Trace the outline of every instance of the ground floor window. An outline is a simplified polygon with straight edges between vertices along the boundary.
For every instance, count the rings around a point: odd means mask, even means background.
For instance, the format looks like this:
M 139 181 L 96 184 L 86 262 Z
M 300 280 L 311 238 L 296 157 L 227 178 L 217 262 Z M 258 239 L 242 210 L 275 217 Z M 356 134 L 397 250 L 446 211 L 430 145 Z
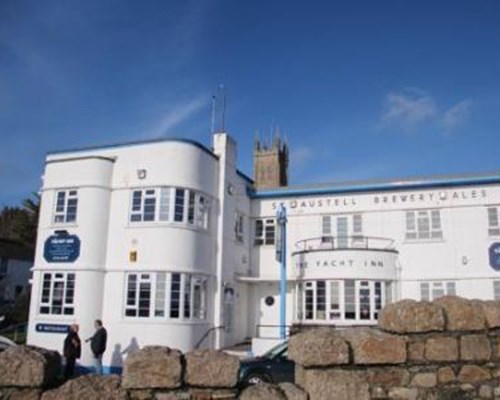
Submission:
M 434 281 L 436 282 L 421 282 L 420 285 L 421 300 L 426 301 L 431 301 L 440 297 L 447 295 L 456 295 L 456 285 L 454 281 L 440 282 Z
M 495 281 L 493 282 L 494 300 L 500 300 L 500 279 L 499 281 Z
M 74 315 L 74 303 L 75 273 L 57 273 L 43 273 L 42 278 L 41 296 L 39 310 L 40 314 L 65 315 Z
M 298 307 L 297 314 L 298 320 L 311 321 L 375 321 L 378 317 L 380 311 L 386 302 L 386 292 L 391 288 L 389 282 L 381 281 L 359 280 L 315 280 L 297 283 L 297 303 Z
M 126 274 L 125 309 L 125 316 L 139 318 L 181 319 L 186 320 L 192 319 L 201 320 L 206 319 L 207 277 L 193 274 L 164 272 L 153 272 L 141 273 L 135 272 Z

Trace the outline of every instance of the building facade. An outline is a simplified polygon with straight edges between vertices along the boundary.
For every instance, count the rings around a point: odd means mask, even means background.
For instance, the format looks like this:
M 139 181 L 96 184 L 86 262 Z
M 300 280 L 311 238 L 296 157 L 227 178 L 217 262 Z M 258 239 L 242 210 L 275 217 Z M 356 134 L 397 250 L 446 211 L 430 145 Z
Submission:
M 171 139 L 52 153 L 47 156 L 43 185 L 37 249 L 33 277 L 28 343 L 60 350 L 67 325 L 79 322 L 83 338 L 91 335 L 94 318 L 103 320 L 109 336 L 103 364 L 112 369 L 119 368 L 129 352 L 152 343 L 187 350 L 210 347 L 223 348 L 253 337 L 256 353 L 278 337 L 280 297 L 279 292 L 280 271 L 276 257 L 276 210 L 281 204 L 287 209 L 287 278 L 286 323 L 345 326 L 375 324 L 380 309 L 387 303 L 403 298 L 430 300 L 446 294 L 485 299 L 500 299 L 500 229 L 497 211 L 500 205 L 500 174 L 416 179 L 303 187 L 284 186 L 265 189 L 237 170 L 236 143 L 225 133 L 214 134 L 212 150 L 192 141 Z M 91 365 L 90 349 L 84 348 L 82 365 Z

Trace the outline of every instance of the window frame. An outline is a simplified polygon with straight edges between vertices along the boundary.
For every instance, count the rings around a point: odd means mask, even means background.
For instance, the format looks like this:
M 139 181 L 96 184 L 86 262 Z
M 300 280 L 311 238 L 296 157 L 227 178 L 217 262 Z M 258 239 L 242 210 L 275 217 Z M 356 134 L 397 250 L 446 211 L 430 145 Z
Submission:
M 441 241 L 444 239 L 441 213 L 441 209 L 437 209 L 423 209 L 405 210 L 405 240 L 409 242 Z
M 500 236 L 500 225 L 498 209 L 500 207 L 494 206 L 488 206 L 487 209 L 488 234 L 488 236 Z
M 52 220 L 53 225 L 59 225 L 76 224 L 78 219 L 78 188 L 67 188 L 65 189 L 59 189 L 55 190 L 54 202 Z
M 254 246 L 272 246 L 276 244 L 277 240 L 277 231 L 276 227 L 277 223 L 275 218 L 259 218 L 254 220 L 254 238 L 253 242 Z M 270 238 L 272 234 L 272 239 Z
M 38 304 L 37 311 L 38 315 L 51 316 L 72 317 L 75 312 L 76 272 L 41 272 L 40 289 L 40 294 L 38 300 Z M 56 312 L 54 311 L 60 308 L 60 312 Z
M 457 291 L 456 285 L 456 281 L 450 280 L 445 280 L 443 281 L 422 281 L 419 286 L 420 296 L 420 301 L 432 301 L 440 297 L 448 295 L 456 295 Z

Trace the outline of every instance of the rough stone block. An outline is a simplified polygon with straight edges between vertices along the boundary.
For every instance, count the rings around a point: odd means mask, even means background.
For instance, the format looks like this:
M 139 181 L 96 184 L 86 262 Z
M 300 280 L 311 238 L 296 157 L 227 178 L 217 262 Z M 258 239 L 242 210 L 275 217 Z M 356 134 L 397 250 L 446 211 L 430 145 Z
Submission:
M 479 396 L 484 399 L 488 399 L 493 398 L 493 389 L 491 386 L 485 385 L 481 385 L 478 392 Z
M 381 312 L 378 321 L 379 328 L 386 331 L 400 333 L 421 333 L 435 331 L 443 331 L 445 328 L 445 320 L 442 307 L 434 303 L 428 302 L 419 302 L 412 300 L 403 300 L 387 305 Z
M 100 400 L 104 399 L 109 400 L 127 400 L 128 398 L 126 391 L 120 388 L 120 377 L 116 375 L 109 375 L 105 376 L 101 375 L 89 374 L 68 381 L 63 385 L 56 389 L 50 390 L 44 393 L 41 399 L 44 400 Z
M 383 387 L 379 387 L 375 386 L 377 387 L 372 387 L 371 392 L 371 399 L 386 399 L 388 395 L 387 392 L 387 390 Z
M 286 399 L 289 400 L 308 400 L 308 395 L 304 390 L 293 384 L 288 382 L 284 382 L 286 383 L 281 383 L 278 385 L 279 387 L 285 395 Z
M 352 328 L 339 332 L 350 345 L 353 353 L 354 363 L 361 365 L 388 364 L 398 364 L 406 362 L 407 358 L 406 345 L 407 341 L 406 337 L 388 334 L 378 330 L 369 328 Z
M 396 387 L 389 389 L 389 397 L 390 399 L 401 400 L 417 400 L 418 396 L 418 389 L 414 388 Z
M 434 338 L 430 338 L 426 341 L 425 348 L 425 358 L 429 361 L 456 361 L 458 358 L 458 347 L 457 340 L 452 337 L 436 337 Z
M 309 395 L 311 400 L 354 400 L 370 400 L 369 386 L 364 371 L 352 371 L 337 369 L 304 369 L 304 383 L 303 387 Z
M 412 362 L 413 363 L 417 363 L 424 362 L 425 360 L 425 342 L 423 341 L 417 341 L 415 342 L 410 342 L 408 345 L 408 361 Z
M 334 329 L 322 328 L 309 330 L 291 337 L 289 343 L 288 357 L 304 367 L 329 366 L 345 364 L 349 364 L 349 347 L 345 340 L 340 337 Z
M 276 386 L 271 384 L 263 383 L 264 384 L 253 385 L 248 387 L 244 389 L 240 395 L 240 400 L 287 400 L 284 394 L 280 388 Z
M 464 331 L 483 330 L 486 326 L 486 319 L 482 307 L 478 307 L 473 301 L 456 296 L 445 296 L 434 300 L 434 303 L 443 307 L 445 313 L 446 323 L 446 329 L 450 331 Z
M 0 400 L 39 400 L 42 393 L 40 389 L 24 388 L 0 388 Z
M 493 358 L 496 360 L 500 360 L 500 336 L 498 336 L 492 338 L 492 342 L 494 347 L 493 354 Z
M 371 368 L 367 369 L 367 378 L 370 385 L 391 386 L 389 387 L 398 386 L 404 386 L 408 384 L 410 379 L 410 374 L 406 368 L 390 367 L 383 368 Z
M 155 346 L 147 346 L 130 354 L 124 362 L 123 380 L 122 386 L 127 389 L 142 389 L 165 388 L 171 389 L 180 387 L 182 383 L 182 373 L 181 352 L 167 347 Z
M 239 367 L 240 363 L 238 357 L 214 350 L 200 350 L 185 354 L 186 366 L 185 383 L 192 386 L 205 387 L 212 387 L 216 388 L 221 387 L 229 388 L 237 386 Z
M 451 382 L 455 380 L 456 379 L 455 374 L 452 368 L 450 367 L 443 367 L 438 370 L 437 375 L 438 382 L 441 384 L 446 384 Z
M 485 361 L 490 359 L 491 355 L 491 348 L 489 340 L 487 336 L 483 335 L 467 335 L 460 338 L 460 350 L 461 360 L 472 361 Z
M 0 353 L 0 386 L 29 387 L 42 387 L 54 384 L 61 369 L 61 357 L 57 352 L 31 346 L 18 346 L 11 347 Z
M 458 377 L 458 381 L 466 383 L 474 383 L 484 381 L 491 379 L 491 373 L 485 368 L 474 365 L 466 365 L 461 368 Z
M 423 387 L 428 388 L 435 387 L 437 384 L 437 377 L 435 373 L 429 372 L 423 372 L 421 373 L 417 373 L 413 378 L 411 382 L 411 386 L 416 387 Z
M 472 303 L 478 307 L 481 308 L 486 320 L 487 327 L 491 329 L 500 327 L 500 301 L 488 301 L 472 300 Z

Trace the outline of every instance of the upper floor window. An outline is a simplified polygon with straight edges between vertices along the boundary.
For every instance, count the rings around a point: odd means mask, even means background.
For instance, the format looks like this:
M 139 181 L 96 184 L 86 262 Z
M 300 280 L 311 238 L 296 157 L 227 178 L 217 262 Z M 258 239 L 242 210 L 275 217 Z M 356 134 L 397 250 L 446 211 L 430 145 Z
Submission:
M 56 200 L 54 216 L 54 223 L 69 223 L 76 222 L 77 215 L 78 199 L 77 194 L 77 190 L 65 190 L 61 191 L 57 191 L 56 196 Z
M 426 301 L 431 301 L 440 297 L 447 295 L 456 295 L 456 285 L 454 281 L 449 281 L 447 282 L 421 282 L 420 284 L 421 300 Z
M 74 301 L 75 279 L 75 273 L 43 273 L 40 305 L 39 310 L 40 314 L 65 315 L 74 315 Z
M 244 215 L 238 212 L 237 211 L 235 218 L 235 240 L 239 243 L 243 243 L 244 241 Z
M 209 202 L 205 196 L 195 191 L 181 188 L 164 187 L 160 188 L 142 189 L 133 190 L 130 214 L 130 222 L 176 222 L 206 228 L 208 227 Z
M 496 207 L 490 207 L 487 209 L 488 217 L 488 234 L 491 236 L 495 236 L 500 235 L 500 228 L 498 216 L 498 208 Z
M 362 236 L 363 232 L 362 214 L 354 214 L 352 215 L 326 215 L 322 216 L 322 241 L 331 243 L 335 237 L 337 247 L 348 247 L 350 240 L 354 246 L 357 240 Z
M 255 222 L 255 230 L 254 245 L 275 245 L 275 219 L 256 219 Z
M 416 211 L 406 211 L 406 240 L 417 240 L 440 239 L 443 237 L 441 224 L 440 211 L 438 210 L 420 210 Z
M 127 289 L 125 297 L 125 317 L 145 318 L 194 319 L 206 319 L 207 277 L 188 274 L 160 272 L 152 272 L 150 273 L 127 273 Z

